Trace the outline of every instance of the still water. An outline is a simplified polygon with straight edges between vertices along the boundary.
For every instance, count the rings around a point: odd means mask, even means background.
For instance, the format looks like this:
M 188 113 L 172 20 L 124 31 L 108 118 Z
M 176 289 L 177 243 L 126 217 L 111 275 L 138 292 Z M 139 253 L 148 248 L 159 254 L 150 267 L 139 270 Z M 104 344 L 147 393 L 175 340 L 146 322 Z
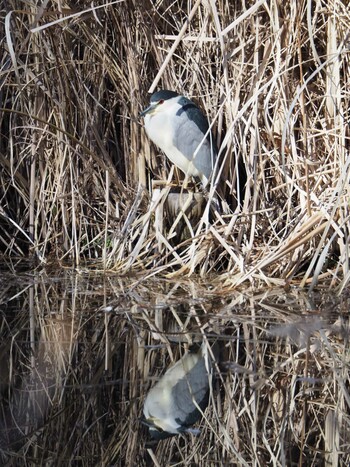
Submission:
M 349 324 L 349 293 L 339 297 L 320 291 L 308 295 L 307 291 L 278 289 L 233 291 L 225 294 L 212 293 L 207 284 L 186 279 L 177 282 L 156 279 L 144 281 L 139 277 L 123 277 L 65 270 L 20 271 L 1 271 L 0 321 L 1 325 L 0 361 L 0 465 L 107 466 L 184 465 L 188 466 L 235 465 L 327 466 L 350 465 Z M 198 349 L 217 349 L 211 356 L 208 398 L 193 426 L 182 433 L 159 441 L 151 439 L 149 427 L 142 422 L 146 397 L 167 372 L 191 353 L 194 345 Z

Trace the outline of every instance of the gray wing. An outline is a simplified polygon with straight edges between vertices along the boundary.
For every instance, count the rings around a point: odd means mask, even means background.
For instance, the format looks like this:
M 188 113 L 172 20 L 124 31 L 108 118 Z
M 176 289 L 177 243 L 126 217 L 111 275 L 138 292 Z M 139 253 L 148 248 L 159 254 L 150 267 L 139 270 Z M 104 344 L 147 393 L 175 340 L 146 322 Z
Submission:
M 199 407 L 203 410 L 205 409 L 208 403 L 209 383 L 209 376 L 205 364 L 204 358 L 200 358 L 196 364 L 187 375 L 178 381 L 174 389 L 174 404 L 176 416 L 175 418 L 177 422 L 186 427 L 195 423 L 201 416 L 201 415 L 193 401 L 194 398 Z
M 198 171 L 205 175 L 206 178 L 209 178 L 214 167 L 217 154 L 216 144 L 213 136 L 210 131 L 203 143 L 202 143 L 203 137 L 209 129 L 208 121 L 198 107 L 193 102 L 183 97 L 179 102 L 183 105 L 178 111 L 176 115 L 177 119 L 177 131 L 175 131 L 174 144 L 185 156 L 189 160 L 193 160 L 194 154 L 201 143 L 202 144 L 194 159 L 194 164 Z

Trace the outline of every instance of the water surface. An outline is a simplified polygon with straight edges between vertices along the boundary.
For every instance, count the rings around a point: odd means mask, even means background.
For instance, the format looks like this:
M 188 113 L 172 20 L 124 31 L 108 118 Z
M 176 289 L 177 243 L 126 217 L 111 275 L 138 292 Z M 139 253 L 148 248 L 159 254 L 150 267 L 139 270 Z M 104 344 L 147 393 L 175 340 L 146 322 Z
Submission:
M 349 293 L 339 297 L 318 291 L 309 296 L 306 291 L 277 289 L 234 291 L 229 294 L 213 294 L 208 286 L 188 279 L 176 282 L 156 279 L 144 281 L 139 277 L 124 278 L 86 272 L 78 273 L 69 269 L 32 271 L 16 266 L 10 270 L 4 267 L 1 276 L 1 307 L 0 387 L 1 393 L 0 457 L 2 465 L 158 465 L 304 465 L 350 465 L 349 406 Z M 189 433 L 151 444 L 147 428 L 140 421 L 145 397 L 149 390 L 172 363 L 177 362 L 192 343 L 219 340 L 220 350 L 207 409 L 195 427 L 200 434 Z

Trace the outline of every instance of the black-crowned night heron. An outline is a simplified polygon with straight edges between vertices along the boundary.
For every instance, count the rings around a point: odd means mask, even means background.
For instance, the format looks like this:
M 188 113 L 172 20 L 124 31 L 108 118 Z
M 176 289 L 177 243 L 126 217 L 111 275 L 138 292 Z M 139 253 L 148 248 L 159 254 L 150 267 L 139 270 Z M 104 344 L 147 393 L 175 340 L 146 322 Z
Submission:
M 212 174 L 217 155 L 217 148 L 207 120 L 199 108 L 190 100 L 174 91 L 162 90 L 153 94 L 150 99 L 150 105 L 141 114 L 144 118 L 146 132 L 149 137 L 166 155 L 172 163 L 182 171 L 185 175 L 199 178 L 205 188 Z
M 149 392 L 145 400 L 143 412 L 144 416 L 143 423 L 148 426 L 151 437 L 156 440 L 164 439 L 182 433 L 191 432 L 197 435 L 199 431 L 190 428 L 201 416 L 201 412 L 205 409 L 208 403 L 209 389 L 211 373 L 211 363 L 207 345 L 204 341 L 198 352 L 191 350 L 189 351 L 167 371 Z

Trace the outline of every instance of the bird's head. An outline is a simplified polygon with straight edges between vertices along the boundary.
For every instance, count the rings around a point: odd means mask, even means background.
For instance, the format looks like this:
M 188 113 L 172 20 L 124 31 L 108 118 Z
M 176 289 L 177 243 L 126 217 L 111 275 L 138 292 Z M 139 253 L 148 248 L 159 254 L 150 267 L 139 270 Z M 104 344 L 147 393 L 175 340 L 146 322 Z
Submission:
M 162 420 L 158 418 L 154 417 L 147 417 L 149 418 L 141 417 L 141 423 L 148 427 L 151 438 L 155 440 L 160 440 L 168 438 L 176 435 L 180 433 L 181 427 L 177 424 L 167 423 L 167 420 Z
M 179 94 L 173 91 L 167 90 L 162 90 L 153 94 L 150 99 L 150 105 L 144 110 L 140 114 L 141 117 L 145 117 L 147 115 L 152 116 L 159 112 L 166 112 L 169 107 L 170 107 L 182 97 Z

